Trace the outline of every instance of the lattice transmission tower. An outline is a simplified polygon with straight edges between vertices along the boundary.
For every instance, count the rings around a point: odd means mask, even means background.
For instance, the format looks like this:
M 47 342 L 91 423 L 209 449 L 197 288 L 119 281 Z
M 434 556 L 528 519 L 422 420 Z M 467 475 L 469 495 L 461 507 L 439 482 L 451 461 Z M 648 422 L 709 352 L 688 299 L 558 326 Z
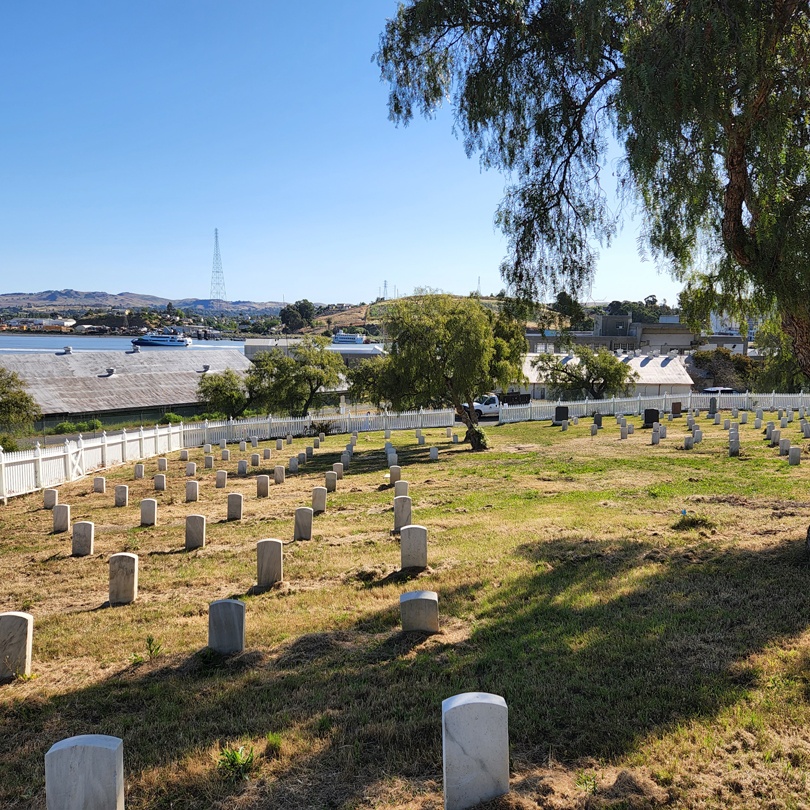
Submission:
M 210 305 L 212 309 L 222 309 L 226 300 L 226 292 L 224 276 L 221 259 L 218 238 L 218 229 L 215 229 L 215 243 L 211 281 L 210 298 Z

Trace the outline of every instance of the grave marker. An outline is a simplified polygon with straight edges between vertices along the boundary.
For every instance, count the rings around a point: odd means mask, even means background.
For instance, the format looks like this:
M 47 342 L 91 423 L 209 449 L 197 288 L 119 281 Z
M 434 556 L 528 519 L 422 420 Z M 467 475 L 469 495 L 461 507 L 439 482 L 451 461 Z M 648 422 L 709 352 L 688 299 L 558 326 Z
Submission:
M 186 477 L 192 477 L 196 475 L 196 466 L 197 466 L 195 462 L 188 462 L 186 465 Z
M 289 471 L 292 473 L 298 472 L 299 463 L 297 457 L 290 457 L 288 464 Z
M 31 675 L 33 628 L 33 615 L 23 612 L 11 611 L 0 613 L 0 682 L 9 681 L 21 676 L 27 676 Z
M 394 485 L 394 493 L 395 497 L 400 496 L 407 496 L 409 493 L 409 482 L 404 480 L 398 480 Z
M 339 463 L 334 463 L 332 469 L 335 473 L 338 480 L 340 480 L 343 478 L 344 468 L 342 462 L 337 462 Z
M 471 692 L 454 696 L 442 701 L 442 723 L 444 802 L 444 810 L 464 810 L 509 792 L 509 755 L 508 710 L 504 698 L 494 694 Z
M 77 557 L 92 555 L 94 547 L 94 523 L 90 521 L 78 521 L 73 525 L 72 546 L 72 556 Z
M 403 527 L 411 524 L 412 503 L 410 496 L 394 496 L 394 532 L 400 532 Z
M 180 451 L 179 461 L 188 462 L 189 460 L 189 452 L 186 448 Z
M 47 510 L 52 510 L 58 503 L 59 493 L 57 489 L 46 489 L 43 493 L 43 507 Z
M 204 547 L 206 538 L 206 519 L 204 515 L 199 515 L 193 514 L 187 516 L 185 522 L 185 550 L 188 551 Z
M 256 467 L 260 466 L 261 459 L 260 454 L 256 453 L 251 455 L 250 462 L 251 466 Z
M 326 512 L 327 498 L 327 491 L 326 487 L 314 487 L 312 493 L 312 509 L 315 514 Z
M 224 655 L 242 652 L 245 646 L 245 603 L 235 599 L 224 599 L 212 602 L 209 607 L 208 647 L 217 652 Z
M 53 507 L 52 513 L 53 515 L 53 534 L 68 532 L 70 528 L 70 506 L 66 504 L 58 504 Z
M 134 477 L 136 480 L 144 478 L 145 474 L 145 464 L 139 463 L 134 466 Z
M 243 495 L 240 493 L 229 493 L 227 499 L 227 521 L 241 521 L 243 514 Z
M 141 526 L 150 526 L 157 525 L 157 501 L 154 499 L 144 499 L 140 501 L 141 521 Z
M 204 469 L 214 469 L 214 455 L 206 455 L 204 458 Z
M 327 471 L 325 474 L 325 485 L 327 492 L 335 492 L 337 484 L 337 474 L 333 471 Z
M 270 481 L 269 475 L 260 475 L 256 477 L 257 491 L 257 498 L 269 497 Z
M 285 469 L 283 465 L 276 465 L 274 468 L 274 484 L 281 484 L 285 482 Z
M 106 493 L 106 479 L 103 477 L 94 477 L 93 482 L 93 493 Z
M 128 506 L 128 485 L 116 485 L 114 492 L 114 503 L 115 507 L 124 507 Z
M 154 476 L 153 482 L 155 491 L 166 491 L 166 475 L 161 473 Z
M 123 552 L 109 556 L 109 599 L 110 605 L 123 604 L 129 604 L 137 599 L 138 591 L 138 556 L 132 553 Z
M 157 459 L 158 469 L 159 472 L 164 472 L 168 470 L 168 458 L 162 457 Z
M 216 473 L 216 477 L 215 488 L 224 488 L 227 486 L 227 482 L 228 474 L 226 470 L 218 470 Z
M 271 458 L 271 450 L 268 446 L 263 449 L 263 460 L 270 460 Z
M 225 461 L 226 462 L 230 461 L 230 450 L 221 450 L 221 461 Z
M 283 544 L 281 540 L 275 539 L 265 539 L 257 542 L 257 584 L 259 588 L 266 588 L 271 586 L 276 582 L 283 581 Z
M 416 568 L 423 569 L 427 567 L 427 527 L 411 524 L 401 527 L 401 569 Z
M 400 594 L 400 611 L 402 628 L 403 632 L 412 632 L 410 631 L 433 633 L 439 632 L 438 613 L 438 594 L 433 591 L 415 591 Z
M 389 484 L 395 485 L 399 481 L 401 477 L 401 467 L 397 465 L 389 466 Z
M 106 735 L 89 734 L 71 737 L 55 743 L 45 755 L 45 785 L 47 810 L 124 810 L 125 802 L 123 752 L 123 741 L 119 738 Z
M 294 540 L 312 540 L 313 509 L 309 507 L 300 507 L 295 510 L 294 527 Z
M 199 482 L 195 480 L 186 482 L 185 497 L 186 502 L 196 502 L 199 497 Z

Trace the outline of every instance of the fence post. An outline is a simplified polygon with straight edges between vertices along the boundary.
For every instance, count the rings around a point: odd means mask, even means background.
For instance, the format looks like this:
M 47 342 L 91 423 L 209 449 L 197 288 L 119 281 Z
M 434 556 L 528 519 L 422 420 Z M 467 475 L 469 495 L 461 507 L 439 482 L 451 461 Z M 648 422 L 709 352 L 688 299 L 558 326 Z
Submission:
M 233 441 L 233 416 L 228 416 L 228 422 L 226 430 L 227 439 L 228 443 Z
M 70 450 L 69 443 L 68 439 L 65 439 L 64 446 L 64 481 L 71 481 L 70 456 Z
M 141 425 L 139 431 L 139 458 L 142 459 L 145 457 L 145 442 L 143 425 Z
M 42 454 L 40 442 L 38 440 L 35 445 L 34 468 L 35 487 L 38 489 L 42 489 Z
M 167 426 L 167 432 L 168 450 L 170 453 L 173 449 L 173 427 L 170 422 Z M 158 425 L 156 425 L 156 429 L 160 429 Z
M 107 468 L 107 437 L 106 430 L 102 431 L 101 454 L 101 462 L 102 468 Z
M 7 505 L 7 493 L 5 477 L 5 455 L 2 446 L 0 446 L 0 499 L 2 497 L 3 505 Z
M 179 423 L 179 430 L 180 444 L 181 448 L 185 448 L 187 446 L 186 442 L 185 431 L 185 427 L 183 422 Z
M 128 459 L 128 439 L 126 429 L 122 428 L 121 434 L 121 438 L 122 446 L 121 453 L 122 463 L 126 463 Z
M 775 410 L 775 391 L 772 391 L 772 394 L 771 411 Z
M 80 468 L 83 474 L 86 469 L 86 464 L 83 435 L 79 433 L 78 442 L 78 453 Z

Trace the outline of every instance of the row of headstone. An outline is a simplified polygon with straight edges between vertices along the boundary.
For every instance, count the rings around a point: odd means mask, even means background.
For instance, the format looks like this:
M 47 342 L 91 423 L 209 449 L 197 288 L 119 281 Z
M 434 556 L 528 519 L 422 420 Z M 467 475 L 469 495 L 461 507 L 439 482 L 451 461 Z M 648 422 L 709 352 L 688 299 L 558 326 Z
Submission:
M 442 701 L 442 753 L 444 804 L 445 810 L 464 810 L 509 793 L 509 752 L 508 707 L 502 696 L 489 693 L 471 692 L 456 695 Z M 49 810 L 125 810 L 123 739 L 109 735 L 79 735 L 56 742 L 45 755 L 46 804 Z M 245 604 L 237 600 L 218 600 L 209 606 L 209 647 L 225 655 L 244 650 Z

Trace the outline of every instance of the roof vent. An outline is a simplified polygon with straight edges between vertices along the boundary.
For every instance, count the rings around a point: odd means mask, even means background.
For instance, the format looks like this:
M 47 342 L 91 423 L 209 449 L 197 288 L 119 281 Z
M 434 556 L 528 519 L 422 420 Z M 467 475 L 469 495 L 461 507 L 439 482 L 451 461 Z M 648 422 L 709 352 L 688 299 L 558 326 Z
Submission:
M 64 353 L 65 355 L 69 355 L 72 354 L 72 347 L 70 346 L 65 346 L 64 349 Z
M 113 376 L 115 373 L 115 368 L 108 368 L 106 369 L 108 377 L 109 376 Z
M 210 370 L 210 364 L 203 364 L 203 371 L 206 372 Z
M 131 353 L 140 353 L 140 346 L 138 345 L 133 345 L 131 351 Z

